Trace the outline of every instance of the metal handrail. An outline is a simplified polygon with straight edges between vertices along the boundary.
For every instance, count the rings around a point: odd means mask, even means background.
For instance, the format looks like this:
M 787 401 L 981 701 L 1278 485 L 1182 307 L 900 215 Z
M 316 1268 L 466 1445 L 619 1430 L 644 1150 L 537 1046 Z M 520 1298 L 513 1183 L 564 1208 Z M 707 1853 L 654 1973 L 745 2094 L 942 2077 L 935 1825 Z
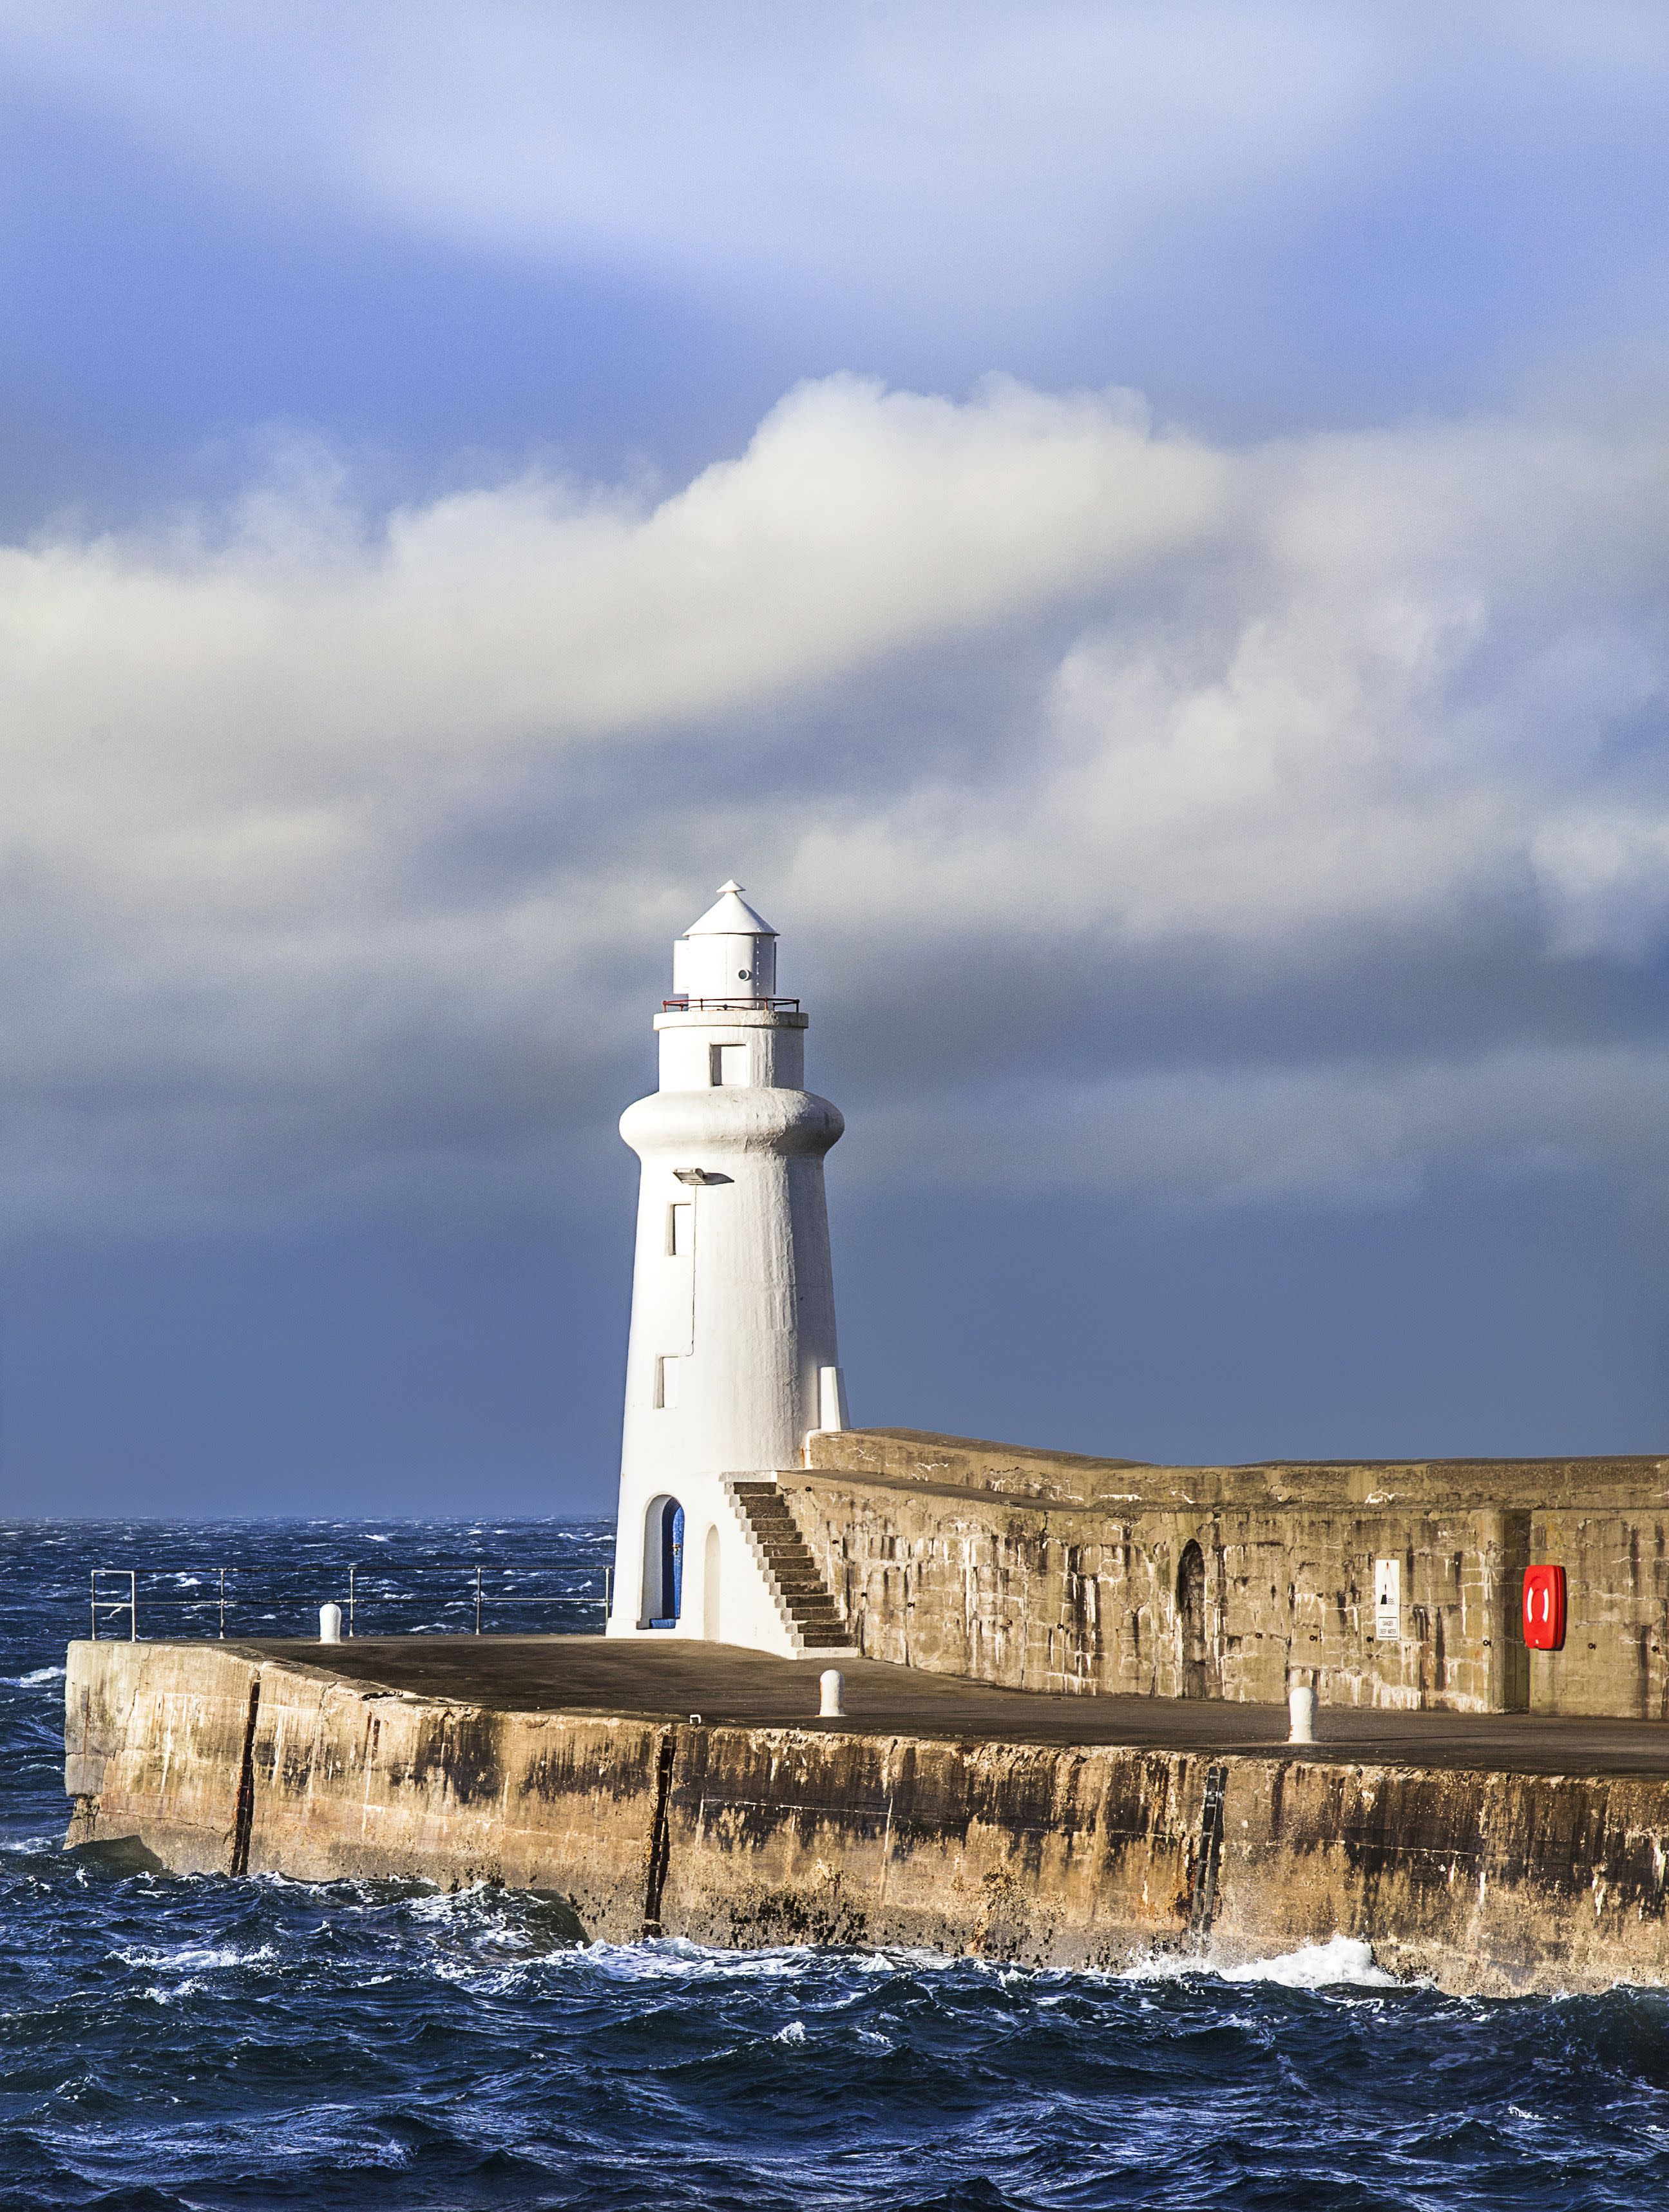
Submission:
M 347 1633 L 355 1633 L 356 1610 L 368 1604 L 416 1601 L 422 1595 L 413 1590 L 367 1588 L 377 1577 L 414 1579 L 440 1575 L 466 1577 L 464 1595 L 449 1602 L 472 1606 L 475 1635 L 485 1632 L 484 1616 L 489 1607 L 532 1604 L 596 1604 L 595 1597 L 561 1590 L 493 1592 L 485 1584 L 488 1575 L 513 1576 L 524 1581 L 603 1577 L 602 1605 L 605 1618 L 612 1605 L 613 1566 L 573 1563 L 542 1569 L 472 1562 L 447 1565 L 384 1568 L 355 1562 L 348 1567 Z M 184 1571 L 161 1566 L 144 1570 L 97 1565 L 89 1571 L 90 1640 L 100 1641 L 100 1616 L 127 1616 L 130 1641 L 137 1641 L 141 1576 L 178 1576 Z M 226 1638 L 228 1613 L 240 1603 L 235 1590 L 228 1592 L 228 1577 L 240 1571 L 219 1566 L 201 1571 L 216 1577 L 216 1588 L 206 1596 L 185 1598 L 145 1595 L 146 1611 L 217 1609 L 219 1639 Z M 127 1586 L 124 1596 L 110 1595 L 106 1586 L 112 1582 Z
M 156 1575 L 179 1574 L 181 1571 L 160 1567 L 146 1571 L 95 1566 L 89 1571 L 90 1640 L 99 1640 L 100 1613 L 126 1613 L 130 1619 L 130 1640 L 137 1641 L 137 1581 L 141 1571 Z M 193 1600 L 147 1596 L 148 1607 L 154 1610 L 218 1608 L 218 1638 L 225 1639 L 228 1602 L 227 1583 L 228 1570 L 223 1566 L 206 1571 L 217 1576 L 217 1588 L 215 1595 Z M 106 1579 L 126 1582 L 129 1594 L 123 1599 L 106 1598 L 100 1586 Z
M 705 998 L 675 996 L 663 1000 L 663 1011 L 731 1011 L 737 1010 L 799 1011 L 800 1001 L 798 997 L 768 997 Z
M 488 1563 L 461 1563 L 458 1565 L 381 1569 L 353 1562 L 349 1567 L 347 1634 L 355 1635 L 357 1608 L 361 1603 L 412 1601 L 421 1594 L 408 1590 L 369 1591 L 362 1600 L 360 1595 L 361 1579 L 374 1574 L 421 1576 L 462 1574 L 473 1577 L 474 1634 L 482 1635 L 483 1608 L 493 1606 L 593 1601 L 582 1599 L 567 1600 L 561 1593 L 533 1593 L 486 1594 L 482 1579 L 485 1573 L 513 1574 L 527 1578 L 547 1578 L 552 1576 L 602 1576 L 604 1589 L 602 1602 L 605 1615 L 612 1609 L 612 1565 L 592 1566 L 576 1563 L 544 1569 L 495 1566 Z

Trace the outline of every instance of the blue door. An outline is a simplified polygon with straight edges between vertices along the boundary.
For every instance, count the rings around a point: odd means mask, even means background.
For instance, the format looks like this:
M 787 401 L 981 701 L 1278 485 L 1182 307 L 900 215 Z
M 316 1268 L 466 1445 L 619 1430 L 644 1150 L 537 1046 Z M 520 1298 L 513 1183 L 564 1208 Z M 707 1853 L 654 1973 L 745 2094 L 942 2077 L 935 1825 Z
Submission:
M 660 1540 L 659 1607 L 648 1623 L 653 1628 L 668 1628 L 675 1626 L 681 1613 L 683 1547 L 685 1517 L 683 1509 L 676 1500 L 667 1499 L 660 1508 Z

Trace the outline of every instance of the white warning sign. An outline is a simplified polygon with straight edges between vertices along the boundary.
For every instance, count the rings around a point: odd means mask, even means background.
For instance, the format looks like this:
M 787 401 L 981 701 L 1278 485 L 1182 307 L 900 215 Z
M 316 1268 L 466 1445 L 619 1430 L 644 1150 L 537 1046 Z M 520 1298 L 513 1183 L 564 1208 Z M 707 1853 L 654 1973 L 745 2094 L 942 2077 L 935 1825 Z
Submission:
M 1400 1601 L 1400 1560 L 1394 1559 L 1381 1559 L 1375 1562 L 1375 1633 L 1377 1640 L 1399 1641 L 1401 1636 Z

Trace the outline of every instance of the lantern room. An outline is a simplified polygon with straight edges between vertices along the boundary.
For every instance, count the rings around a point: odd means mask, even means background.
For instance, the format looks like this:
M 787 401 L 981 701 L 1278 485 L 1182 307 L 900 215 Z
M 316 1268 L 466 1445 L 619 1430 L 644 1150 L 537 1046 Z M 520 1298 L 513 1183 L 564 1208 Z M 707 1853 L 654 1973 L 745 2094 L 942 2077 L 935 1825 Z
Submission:
M 775 992 L 777 933 L 742 896 L 743 887 L 732 879 L 721 887 L 718 900 L 674 945 L 673 987 L 675 994 L 693 1003 L 745 1003 L 769 1000 Z

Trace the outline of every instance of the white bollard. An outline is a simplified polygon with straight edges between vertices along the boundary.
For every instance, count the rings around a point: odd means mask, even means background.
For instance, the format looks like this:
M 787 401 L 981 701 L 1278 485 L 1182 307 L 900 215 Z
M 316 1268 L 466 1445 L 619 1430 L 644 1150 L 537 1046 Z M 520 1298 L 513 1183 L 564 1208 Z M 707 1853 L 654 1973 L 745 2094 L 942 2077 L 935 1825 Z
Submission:
M 843 1675 L 839 1669 L 831 1668 L 822 1671 L 820 1676 L 820 1717 L 839 1717 L 844 1715 L 843 1692 L 844 1684 Z
M 319 1641 L 323 1644 L 335 1644 L 341 1643 L 343 1613 L 341 1606 L 333 1602 L 327 1602 L 319 1607 Z
M 1314 1727 L 1316 1705 L 1316 1693 L 1313 1686 L 1294 1686 L 1290 1691 L 1288 1701 L 1290 1719 L 1289 1742 L 1308 1744 L 1314 1742 Z

